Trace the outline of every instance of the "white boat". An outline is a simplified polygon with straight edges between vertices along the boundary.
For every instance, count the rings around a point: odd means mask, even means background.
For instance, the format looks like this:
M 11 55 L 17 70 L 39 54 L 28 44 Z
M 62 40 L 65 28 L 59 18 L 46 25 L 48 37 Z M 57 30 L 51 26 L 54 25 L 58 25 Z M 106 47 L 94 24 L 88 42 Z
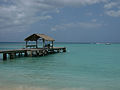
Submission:
M 111 45 L 111 43 L 105 43 L 105 45 Z

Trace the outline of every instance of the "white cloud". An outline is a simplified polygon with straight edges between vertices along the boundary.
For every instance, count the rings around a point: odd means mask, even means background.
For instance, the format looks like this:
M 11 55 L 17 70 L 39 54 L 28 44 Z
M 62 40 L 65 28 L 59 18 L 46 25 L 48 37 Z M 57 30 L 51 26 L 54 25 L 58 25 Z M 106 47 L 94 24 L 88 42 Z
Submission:
M 87 16 L 92 16 L 94 14 L 91 12 L 86 13 Z
M 92 19 L 92 22 L 96 22 L 98 20 L 96 19 Z
M 19 31 L 20 30 L 22 29 L 19 29 L 19 27 L 24 26 L 24 28 L 25 28 L 31 24 L 38 21 L 43 20 L 52 19 L 52 16 L 51 16 L 46 13 L 43 13 L 48 11 L 51 10 L 51 11 L 54 10 L 54 7 L 50 5 L 43 3 L 37 1 L 43 1 L 41 0 L 4 0 L 2 6 L 0 3 L 0 30 L 2 29 L 6 30 L 6 28 L 12 29 L 10 28 L 14 27 L 18 27 Z
M 120 17 L 120 10 L 116 11 L 112 10 L 108 11 L 105 13 L 110 16 L 116 17 Z
M 21 25 L 24 29 L 25 28 L 30 25 L 34 23 L 35 22 L 42 20 L 45 20 L 52 19 L 52 16 L 50 16 L 51 11 L 53 13 L 60 13 L 59 9 L 57 9 L 65 6 L 76 6 L 89 5 L 97 3 L 109 1 L 107 0 L 3 0 L 2 2 L 1 0 L 0 7 L 0 30 L 3 29 L 4 29 L 8 28 L 12 30 L 11 27 L 15 27 L 16 29 L 18 26 L 18 30 Z
M 119 4 L 116 2 L 111 2 L 106 4 L 105 3 L 104 8 L 109 9 L 110 9 L 117 6 Z
M 96 29 L 102 26 L 102 24 L 93 22 L 79 22 L 75 23 L 69 23 L 65 24 L 55 25 L 55 26 L 51 28 L 51 31 L 64 30 L 69 30 L 73 29 L 71 30 L 80 29 Z
M 48 2 L 52 4 L 63 5 L 67 6 L 66 5 L 70 6 L 83 5 L 87 5 L 88 3 L 88 5 L 97 3 L 101 2 L 105 2 L 109 0 L 46 0 L 46 2 Z
M 105 14 L 106 14 L 113 17 L 120 17 L 120 1 L 118 0 L 117 0 L 113 2 L 110 2 L 104 5 L 105 10 L 106 8 Z

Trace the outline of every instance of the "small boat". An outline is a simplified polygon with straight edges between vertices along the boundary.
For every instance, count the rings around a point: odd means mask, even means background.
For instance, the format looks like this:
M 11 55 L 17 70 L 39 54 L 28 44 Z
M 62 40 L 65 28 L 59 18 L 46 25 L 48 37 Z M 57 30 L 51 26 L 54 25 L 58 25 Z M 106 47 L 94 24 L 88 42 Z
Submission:
M 111 43 L 105 43 L 105 45 L 111 45 Z

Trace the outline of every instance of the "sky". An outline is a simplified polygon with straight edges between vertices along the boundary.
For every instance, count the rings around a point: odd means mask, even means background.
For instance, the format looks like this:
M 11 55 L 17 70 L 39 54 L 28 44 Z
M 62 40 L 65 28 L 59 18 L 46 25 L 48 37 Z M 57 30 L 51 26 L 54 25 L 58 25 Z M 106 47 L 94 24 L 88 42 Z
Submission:
M 0 0 L 0 42 L 21 42 L 28 36 L 35 33 L 40 33 L 48 35 L 52 37 L 57 41 L 55 42 L 120 42 L 120 0 Z

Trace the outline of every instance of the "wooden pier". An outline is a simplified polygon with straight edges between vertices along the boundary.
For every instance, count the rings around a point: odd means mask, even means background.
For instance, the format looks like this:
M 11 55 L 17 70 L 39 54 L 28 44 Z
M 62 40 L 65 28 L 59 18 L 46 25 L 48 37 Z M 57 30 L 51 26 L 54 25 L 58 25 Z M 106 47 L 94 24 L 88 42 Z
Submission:
M 66 48 L 64 47 L 54 47 L 54 41 L 56 41 L 52 38 L 44 34 L 33 34 L 24 39 L 25 42 L 26 40 L 26 44 L 25 48 L 21 49 L 9 50 L 1 50 L 0 53 L 4 54 L 3 55 L 3 60 L 7 60 L 8 56 L 10 59 L 13 59 L 17 57 L 18 55 L 18 57 L 23 56 L 32 56 L 30 57 L 35 56 L 46 56 L 44 55 L 60 52 L 66 52 Z M 42 41 L 42 47 L 41 49 L 38 45 L 38 41 Z M 31 43 L 33 44 L 29 44 L 29 42 L 35 42 L 35 44 Z
M 6 58 L 14 59 L 14 58 L 23 56 L 26 57 L 40 56 L 43 56 L 54 53 L 62 52 L 66 52 L 66 48 L 64 47 L 54 47 L 52 48 L 29 48 L 31 49 L 26 48 L 22 49 L 8 50 L 1 50 L 0 53 L 4 54 L 3 55 L 3 60 L 5 61 L 8 59 Z

